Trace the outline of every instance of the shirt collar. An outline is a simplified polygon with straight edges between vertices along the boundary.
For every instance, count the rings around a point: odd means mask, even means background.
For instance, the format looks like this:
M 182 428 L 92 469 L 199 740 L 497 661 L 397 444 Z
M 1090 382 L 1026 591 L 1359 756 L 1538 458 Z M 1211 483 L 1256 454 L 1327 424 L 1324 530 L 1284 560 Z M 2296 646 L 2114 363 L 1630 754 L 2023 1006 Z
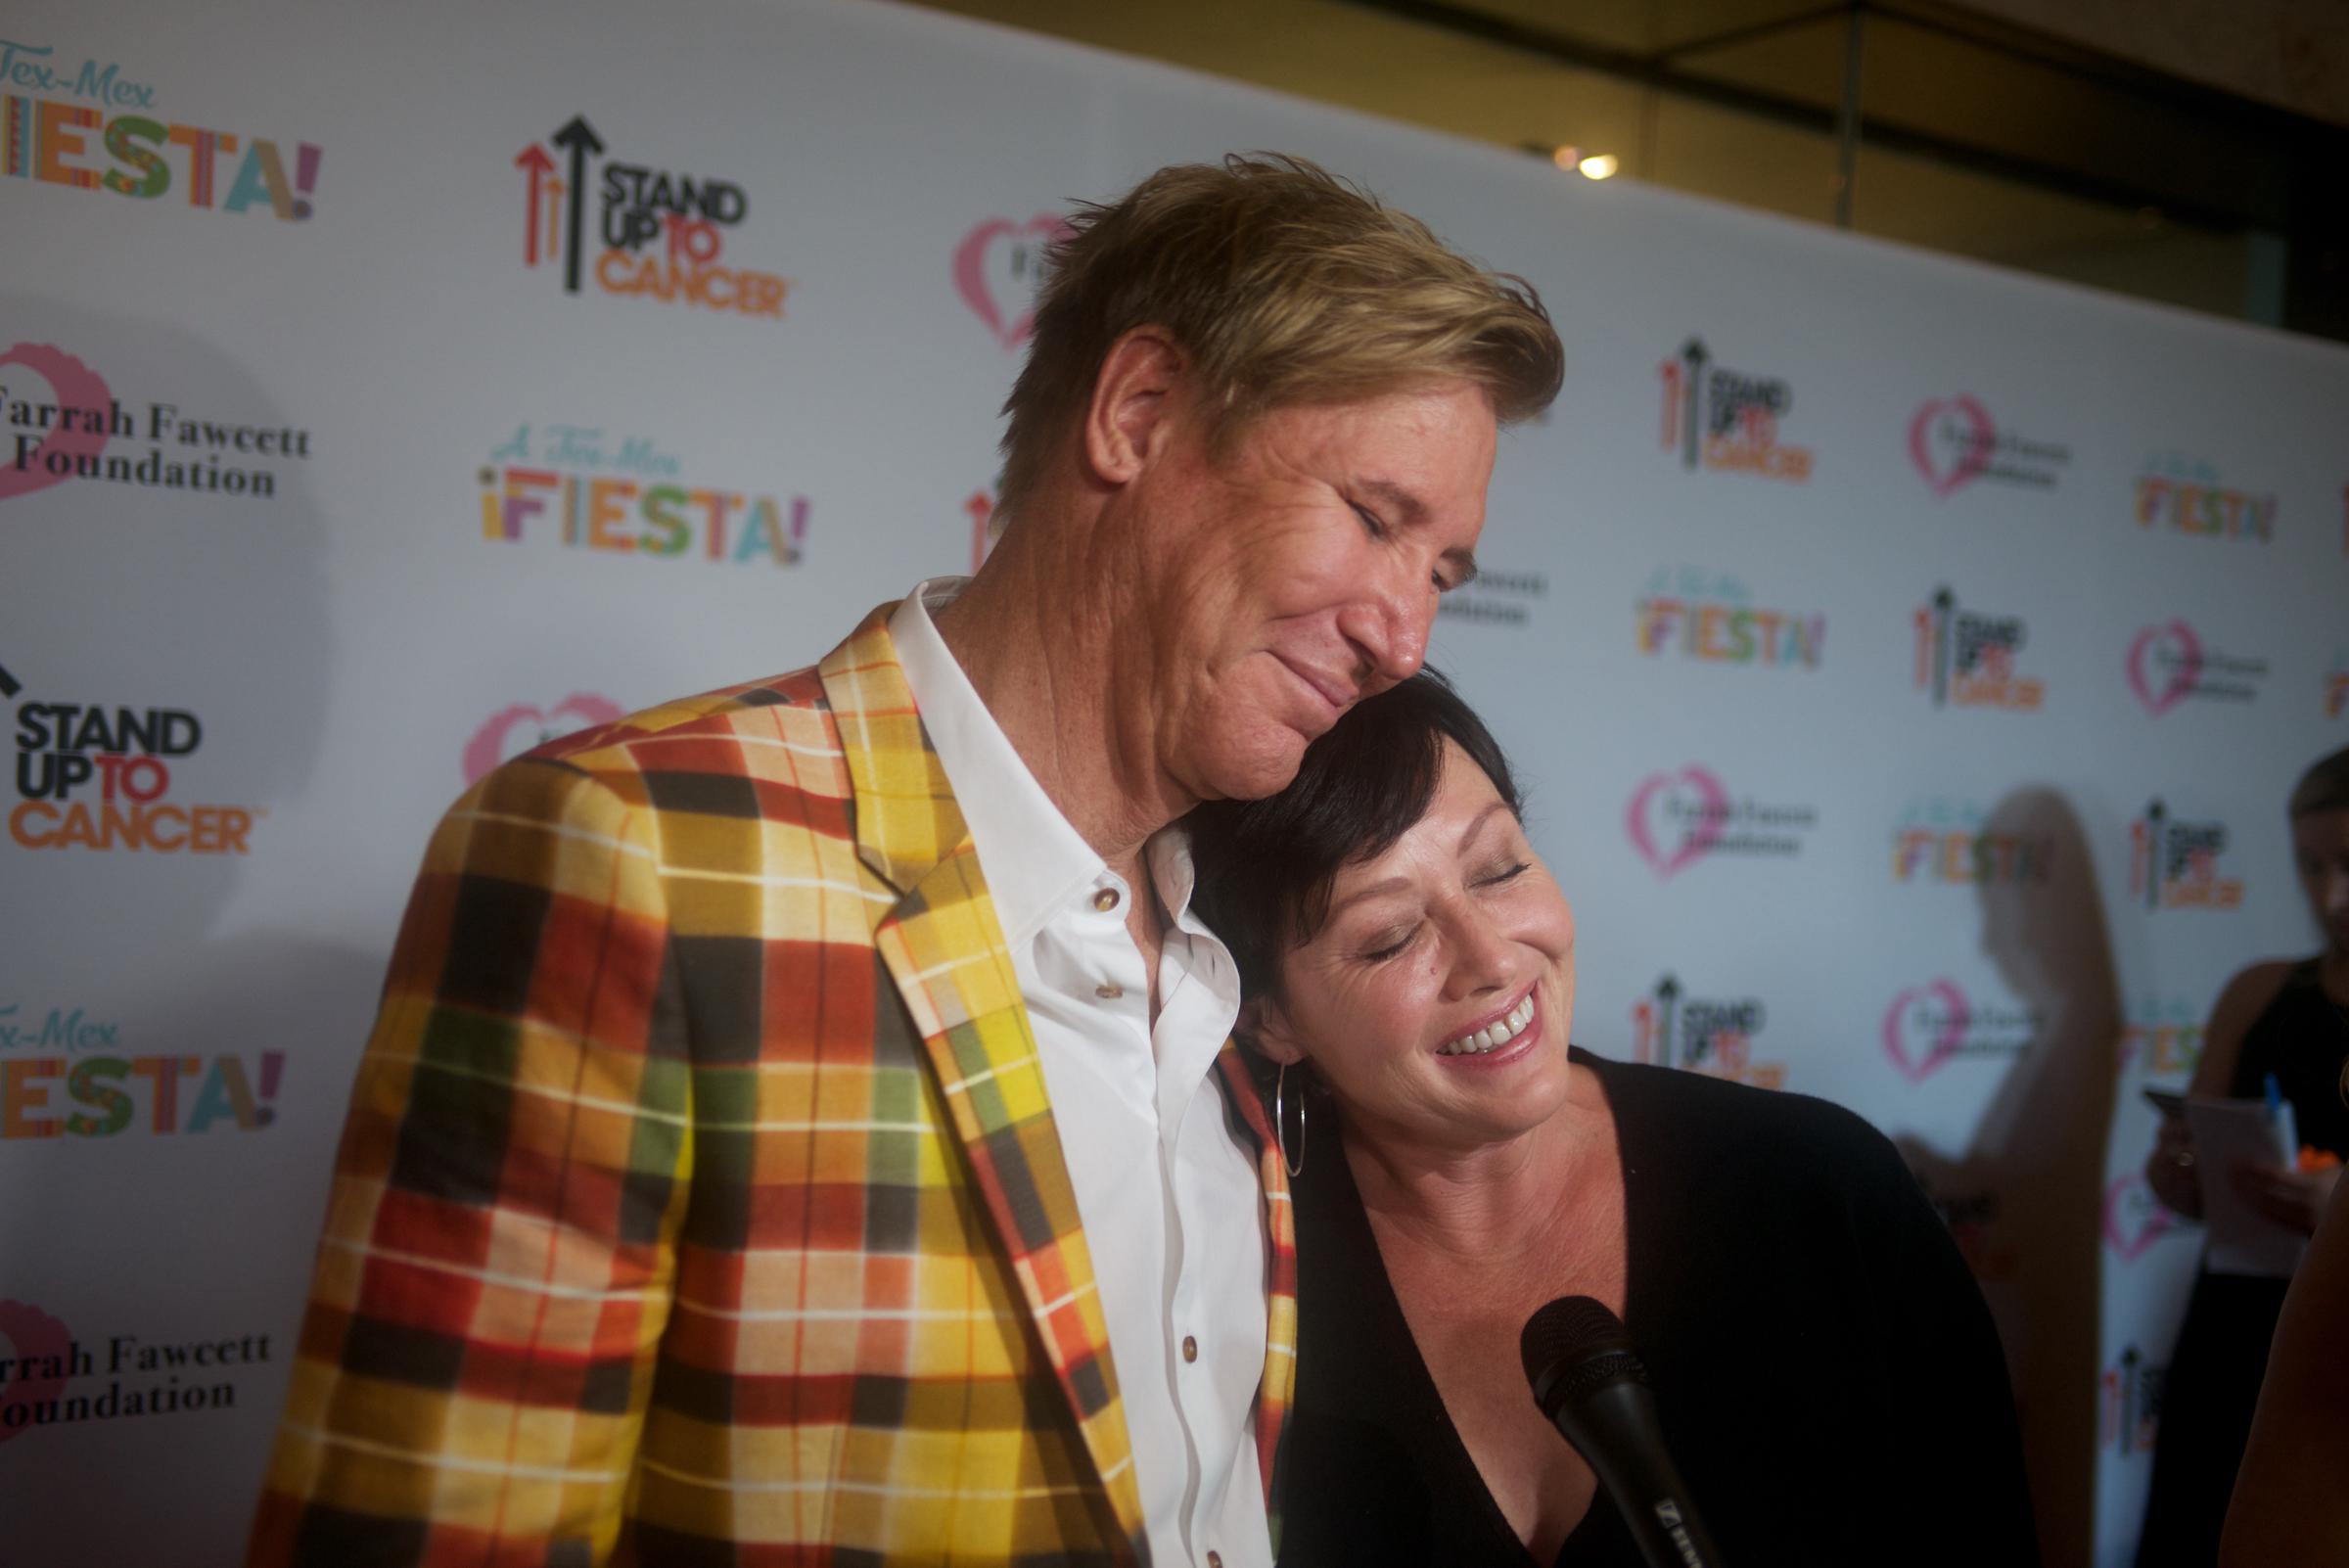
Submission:
M 969 580 L 963 577 L 934 577 L 917 584 L 892 615 L 889 629 L 922 722 L 965 820 L 1006 941 L 1015 946 L 1030 941 L 1057 911 L 1107 876 L 1106 864 L 1054 806 L 997 724 L 935 626 L 930 611 L 952 601 Z M 1186 840 L 1180 861 L 1187 902 L 1189 872 Z M 1153 846 L 1153 878 L 1164 884 Z

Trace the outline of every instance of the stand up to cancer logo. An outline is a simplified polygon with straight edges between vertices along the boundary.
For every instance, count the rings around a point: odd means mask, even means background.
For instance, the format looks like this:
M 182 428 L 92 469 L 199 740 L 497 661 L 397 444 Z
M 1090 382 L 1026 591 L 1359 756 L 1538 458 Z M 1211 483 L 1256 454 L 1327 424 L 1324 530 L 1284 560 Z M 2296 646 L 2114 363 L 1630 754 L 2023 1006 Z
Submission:
M 1944 585 L 1914 611 L 1914 686 L 1929 693 L 1934 707 L 1979 707 L 2023 712 L 2040 710 L 2046 697 L 2043 680 L 2022 673 L 2017 659 L 2027 640 L 2027 627 L 2022 618 L 1961 608 L 1954 592 Z
M 2229 874 L 2226 858 L 2231 837 L 2226 823 L 2216 819 L 2188 819 L 2175 815 L 2159 797 L 2150 801 L 2144 814 L 2131 823 L 2131 893 L 2148 910 L 2231 910 L 2240 906 L 2245 892 L 2242 879 Z
M 545 142 L 528 146 L 513 161 L 527 177 L 523 254 L 526 267 L 556 267 L 566 292 L 578 295 L 590 273 L 597 289 L 607 294 L 780 320 L 789 282 L 775 274 L 735 266 L 725 261 L 725 236 L 748 216 L 749 197 L 738 183 L 604 158 L 608 146 L 583 115 L 576 115 Z M 591 191 L 595 222 L 589 225 Z
M 19 800 L 8 815 L 9 835 L 18 846 L 30 850 L 142 851 L 168 853 L 247 853 L 256 812 L 240 805 L 183 804 L 173 797 L 176 766 L 204 745 L 205 728 L 191 710 L 60 701 L 27 701 L 17 706 L 15 787 Z M 0 697 L 15 698 L 23 688 L 6 669 L 0 669 Z
M 1793 393 L 1787 381 L 1716 365 L 1701 339 L 1691 337 L 1677 355 L 1663 360 L 1658 368 L 1663 387 L 1662 446 L 1679 454 L 1683 468 L 1731 472 L 1800 484 L 1810 479 L 1813 451 L 1782 440 L 1781 426 L 1792 411 Z

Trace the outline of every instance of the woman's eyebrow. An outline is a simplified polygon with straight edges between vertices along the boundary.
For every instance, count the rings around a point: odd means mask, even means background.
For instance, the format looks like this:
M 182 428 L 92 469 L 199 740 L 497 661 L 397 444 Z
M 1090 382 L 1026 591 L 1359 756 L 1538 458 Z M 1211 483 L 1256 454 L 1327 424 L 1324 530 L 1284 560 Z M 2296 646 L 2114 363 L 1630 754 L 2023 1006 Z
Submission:
M 1505 801 L 1495 800 L 1474 818 L 1460 837 L 1459 850 L 1465 851 L 1495 812 L 1507 809 Z
M 1407 890 L 1411 884 L 1408 877 L 1398 875 L 1357 889 L 1333 902 L 1324 921 L 1325 925 L 1346 908 L 1359 901 L 1384 894 Z

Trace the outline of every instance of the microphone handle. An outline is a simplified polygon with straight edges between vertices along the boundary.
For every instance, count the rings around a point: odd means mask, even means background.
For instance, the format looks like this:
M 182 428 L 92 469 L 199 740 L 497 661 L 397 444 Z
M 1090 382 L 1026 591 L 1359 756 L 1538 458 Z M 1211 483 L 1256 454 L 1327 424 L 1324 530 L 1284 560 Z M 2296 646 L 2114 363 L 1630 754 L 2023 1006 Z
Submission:
M 1660 1431 L 1649 1387 L 1625 1379 L 1602 1386 L 1571 1407 L 1560 1407 L 1553 1418 L 1561 1433 L 1594 1469 L 1651 1568 L 1724 1568 L 1722 1558 L 1697 1514 L 1686 1488 L 1655 1435 Z

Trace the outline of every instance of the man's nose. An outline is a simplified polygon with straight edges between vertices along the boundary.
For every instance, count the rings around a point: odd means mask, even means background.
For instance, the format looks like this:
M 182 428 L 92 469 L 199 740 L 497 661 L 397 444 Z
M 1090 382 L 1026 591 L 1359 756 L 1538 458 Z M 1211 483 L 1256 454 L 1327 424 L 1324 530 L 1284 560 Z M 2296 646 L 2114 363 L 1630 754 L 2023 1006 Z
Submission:
M 1356 651 L 1365 693 L 1386 689 L 1413 675 L 1423 666 L 1437 599 L 1432 584 L 1423 584 L 1424 591 L 1414 594 L 1393 587 L 1359 596 L 1340 617 L 1339 629 Z

